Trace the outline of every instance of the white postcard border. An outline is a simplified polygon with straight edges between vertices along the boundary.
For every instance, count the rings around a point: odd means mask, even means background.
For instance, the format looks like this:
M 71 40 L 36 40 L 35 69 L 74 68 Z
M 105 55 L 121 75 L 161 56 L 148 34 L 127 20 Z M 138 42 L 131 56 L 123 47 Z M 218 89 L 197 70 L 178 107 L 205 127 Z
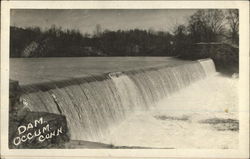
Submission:
M 249 3 L 246 1 L 73 1 L 3 1 L 1 8 L 1 17 L 2 21 L 1 26 L 1 155 L 4 157 L 22 157 L 24 158 L 38 156 L 43 157 L 54 156 L 60 158 L 70 156 L 75 158 L 88 157 L 98 158 L 103 157 L 141 157 L 146 158 L 150 157 L 154 158 L 159 157 L 183 157 L 188 158 L 192 157 L 215 158 L 248 158 L 249 154 L 249 75 Z M 192 149 L 146 149 L 148 150 L 140 149 L 31 149 L 8 149 L 8 108 L 9 92 L 8 88 L 9 80 L 9 37 L 10 15 L 10 9 L 42 9 L 47 9 L 122 9 L 187 9 L 210 8 L 218 8 L 222 9 L 237 8 L 240 10 L 240 32 L 239 30 L 240 38 L 240 73 L 239 84 L 240 82 L 239 91 L 239 120 L 240 122 L 239 149 Z

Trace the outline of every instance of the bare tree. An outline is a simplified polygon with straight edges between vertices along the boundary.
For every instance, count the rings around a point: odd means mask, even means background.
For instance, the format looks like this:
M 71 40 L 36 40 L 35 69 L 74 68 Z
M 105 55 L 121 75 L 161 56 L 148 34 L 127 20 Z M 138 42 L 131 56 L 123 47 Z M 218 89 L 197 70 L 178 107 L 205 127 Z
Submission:
M 224 22 L 225 16 L 222 10 L 216 9 L 208 9 L 204 10 L 199 10 L 190 17 L 189 24 L 189 30 L 191 35 L 196 42 L 203 41 L 209 42 L 213 41 L 217 41 L 219 35 L 223 34 L 224 30 Z
M 209 28 L 211 28 L 212 32 L 217 33 L 215 34 L 219 34 L 223 33 L 224 29 L 224 20 L 225 16 L 222 10 L 215 9 L 215 10 L 210 9 L 205 12 L 205 16 L 204 18 L 206 23 Z
M 175 28 L 174 35 L 174 50 L 178 55 L 182 55 L 186 54 L 187 45 L 188 47 L 190 44 L 190 40 L 188 40 L 188 38 L 187 27 L 184 25 L 179 25 L 179 26 Z
M 227 18 L 226 16 L 227 20 L 228 24 L 229 24 L 230 30 L 231 39 L 233 43 L 238 45 L 239 39 L 239 13 L 238 9 L 231 9 L 227 11 Z
M 94 31 L 94 35 L 98 37 L 101 35 L 102 31 L 101 25 L 99 24 L 97 24 Z
M 179 26 L 175 28 L 174 34 L 175 36 L 186 35 L 187 34 L 187 30 L 185 25 L 179 25 Z

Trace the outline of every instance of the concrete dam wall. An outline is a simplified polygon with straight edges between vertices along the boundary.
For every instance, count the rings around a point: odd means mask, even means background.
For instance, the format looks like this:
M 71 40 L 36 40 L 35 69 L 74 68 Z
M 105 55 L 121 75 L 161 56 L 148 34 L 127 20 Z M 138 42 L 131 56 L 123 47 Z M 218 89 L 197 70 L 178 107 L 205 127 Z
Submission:
M 133 70 L 122 72 L 117 72 L 82 78 L 76 78 L 68 80 L 21 86 L 21 98 L 23 105 L 23 109 L 27 109 L 36 112 L 47 112 L 64 115 L 66 118 L 71 140 L 82 140 L 98 142 L 114 127 L 123 121 L 129 116 L 134 113 L 141 110 L 148 110 L 152 108 L 161 100 L 197 81 L 203 79 L 216 72 L 213 61 L 209 58 L 204 60 L 194 61 L 190 63 L 171 67 L 164 66 L 160 66 L 149 68 Z

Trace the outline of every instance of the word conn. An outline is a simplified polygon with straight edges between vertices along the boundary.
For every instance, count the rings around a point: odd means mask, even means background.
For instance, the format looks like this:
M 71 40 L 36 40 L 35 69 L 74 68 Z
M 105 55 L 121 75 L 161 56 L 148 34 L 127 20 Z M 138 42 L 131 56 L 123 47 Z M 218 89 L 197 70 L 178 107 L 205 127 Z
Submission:
M 26 124 L 28 125 L 22 125 L 18 127 L 18 136 L 13 139 L 13 144 L 16 146 L 20 145 L 22 143 L 33 140 L 37 140 L 41 143 L 56 136 L 58 136 L 63 133 L 62 127 L 61 127 L 57 129 L 51 130 L 50 125 L 45 122 L 42 117 L 38 120 L 35 120 L 33 124 L 31 123 Z

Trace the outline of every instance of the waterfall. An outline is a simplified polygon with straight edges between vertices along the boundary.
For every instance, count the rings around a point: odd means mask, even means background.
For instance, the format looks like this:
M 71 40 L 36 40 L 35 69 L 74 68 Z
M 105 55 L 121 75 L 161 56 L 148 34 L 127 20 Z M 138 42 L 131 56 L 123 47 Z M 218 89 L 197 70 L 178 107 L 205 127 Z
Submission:
M 200 59 L 202 60 L 198 60 L 202 66 L 206 74 L 207 75 L 208 75 L 212 74 L 216 72 L 215 66 L 212 59 Z
M 126 119 L 130 115 L 137 111 L 152 109 L 161 99 L 165 98 L 196 81 L 204 78 L 215 72 L 213 60 L 207 59 L 206 60 L 194 61 L 187 64 L 172 66 L 161 66 L 149 68 L 109 73 L 97 76 L 92 76 L 85 78 L 79 78 L 62 81 L 31 85 L 22 86 L 22 94 L 21 98 L 24 102 L 25 107 L 31 111 L 48 112 L 65 115 L 67 120 L 71 139 L 74 140 L 101 141 L 110 130 L 115 126 Z

